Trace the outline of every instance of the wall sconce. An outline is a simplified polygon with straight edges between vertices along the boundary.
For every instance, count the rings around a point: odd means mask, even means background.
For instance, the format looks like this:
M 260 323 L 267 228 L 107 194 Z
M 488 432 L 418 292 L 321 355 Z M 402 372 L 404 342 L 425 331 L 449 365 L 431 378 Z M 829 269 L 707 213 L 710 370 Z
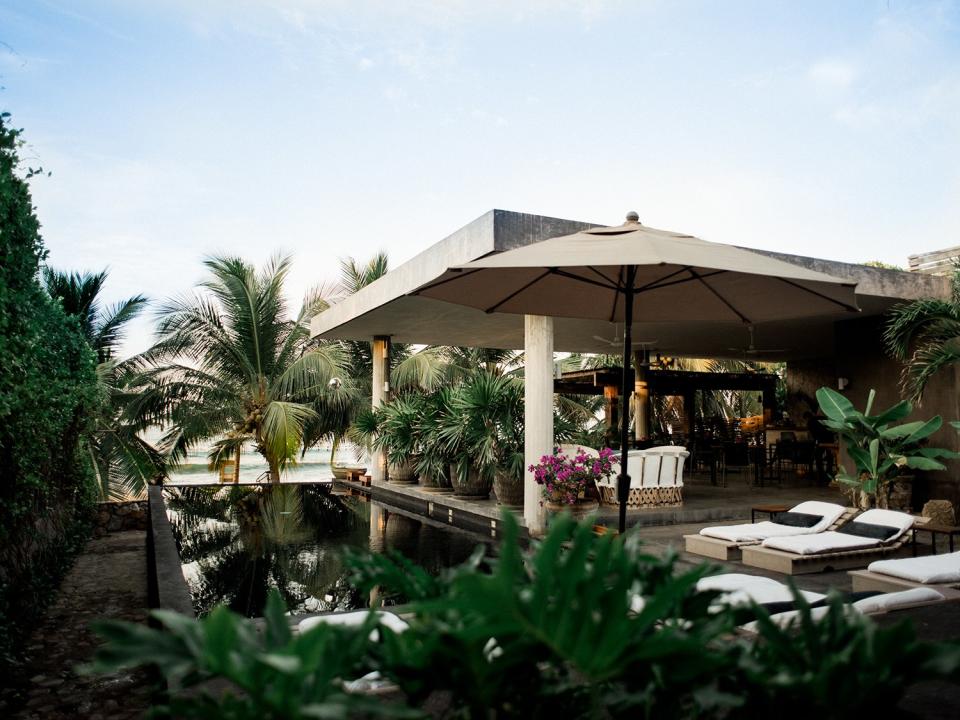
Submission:
M 838 377 L 837 382 L 838 389 L 841 391 L 848 389 L 850 385 L 850 382 L 849 378 L 843 377 Z

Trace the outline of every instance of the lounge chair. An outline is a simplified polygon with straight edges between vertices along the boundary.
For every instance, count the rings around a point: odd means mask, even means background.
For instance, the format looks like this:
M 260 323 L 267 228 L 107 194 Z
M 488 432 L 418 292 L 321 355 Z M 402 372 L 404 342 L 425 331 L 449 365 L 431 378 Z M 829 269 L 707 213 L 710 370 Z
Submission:
M 910 530 L 915 524 L 926 520 L 904 513 L 890 510 L 874 509 L 866 511 L 839 529 L 814 534 L 767 538 L 758 546 L 742 547 L 741 557 L 744 564 L 790 575 L 861 567 L 873 560 L 884 558 L 899 551 L 911 536 Z
M 805 501 L 788 510 L 789 515 L 771 520 L 755 523 L 709 527 L 701 529 L 699 534 L 685 535 L 685 550 L 690 553 L 725 561 L 740 559 L 743 546 L 758 544 L 769 537 L 820 533 L 837 527 L 851 517 L 857 511 L 852 508 L 845 508 L 839 504 L 816 501 Z
M 330 625 L 355 627 L 365 623 L 372 612 L 375 616 L 378 626 L 385 627 L 397 634 L 406 631 L 409 626 L 405 621 L 393 613 L 379 610 L 360 610 L 349 612 L 337 612 L 309 617 L 299 622 L 296 627 L 298 633 L 303 633 L 319 625 Z M 392 681 L 384 679 L 379 672 L 375 671 L 356 679 L 343 681 L 343 688 L 349 693 L 368 695 L 377 695 L 397 693 L 397 687 Z M 376 628 L 370 632 L 369 640 L 372 644 L 380 641 L 380 631 Z
M 960 551 L 948 554 L 896 559 L 879 560 L 872 563 L 864 570 L 850 571 L 854 591 L 876 590 L 888 592 L 920 587 L 931 587 L 946 595 L 950 599 L 960 599 Z

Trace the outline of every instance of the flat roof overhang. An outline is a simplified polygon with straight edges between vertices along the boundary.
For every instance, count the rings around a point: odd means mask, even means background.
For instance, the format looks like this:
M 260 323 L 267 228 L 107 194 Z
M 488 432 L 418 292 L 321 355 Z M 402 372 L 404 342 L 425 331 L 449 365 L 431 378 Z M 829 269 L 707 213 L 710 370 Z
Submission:
M 408 294 L 440 276 L 449 268 L 488 255 L 597 225 L 590 223 L 498 210 L 492 210 L 313 319 L 312 336 L 324 339 L 368 340 L 376 336 L 390 336 L 394 341 L 404 343 L 518 349 L 524 346 L 523 315 L 487 314 L 480 310 Z M 750 358 L 771 361 L 828 356 L 832 354 L 836 321 L 880 315 L 899 302 L 926 297 L 949 297 L 950 281 L 946 278 L 746 248 L 857 283 L 857 298 L 862 312 L 756 325 L 755 348 L 769 351 Z M 746 347 L 749 341 L 747 330 L 733 324 L 687 323 L 635 323 L 633 336 L 663 354 L 692 357 L 744 357 L 737 349 Z M 554 348 L 558 352 L 620 353 L 612 323 L 556 317 L 554 324 Z

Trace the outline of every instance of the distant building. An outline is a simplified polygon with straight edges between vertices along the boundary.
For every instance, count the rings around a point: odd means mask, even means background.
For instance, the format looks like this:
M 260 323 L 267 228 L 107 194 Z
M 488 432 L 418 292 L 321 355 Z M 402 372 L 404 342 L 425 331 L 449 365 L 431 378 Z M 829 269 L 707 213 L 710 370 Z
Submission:
M 947 275 L 951 274 L 956 263 L 960 258 L 960 246 L 909 256 L 909 271 L 932 275 Z

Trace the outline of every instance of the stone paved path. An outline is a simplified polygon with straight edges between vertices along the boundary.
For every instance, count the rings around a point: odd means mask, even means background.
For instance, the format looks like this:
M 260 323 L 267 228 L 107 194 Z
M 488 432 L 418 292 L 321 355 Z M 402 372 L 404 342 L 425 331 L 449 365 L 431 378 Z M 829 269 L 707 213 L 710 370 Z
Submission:
M 0 690 L 0 717 L 21 720 L 64 720 L 68 718 L 84 718 L 90 720 L 123 720 L 142 717 L 149 705 L 151 685 L 142 673 L 129 673 L 107 677 L 79 677 L 72 668 L 90 660 L 98 641 L 89 628 L 90 622 L 100 618 L 108 618 L 145 622 L 147 614 L 145 532 L 126 531 L 91 540 L 64 580 L 56 600 L 49 609 L 28 643 L 26 662 L 13 677 L 4 678 Z

